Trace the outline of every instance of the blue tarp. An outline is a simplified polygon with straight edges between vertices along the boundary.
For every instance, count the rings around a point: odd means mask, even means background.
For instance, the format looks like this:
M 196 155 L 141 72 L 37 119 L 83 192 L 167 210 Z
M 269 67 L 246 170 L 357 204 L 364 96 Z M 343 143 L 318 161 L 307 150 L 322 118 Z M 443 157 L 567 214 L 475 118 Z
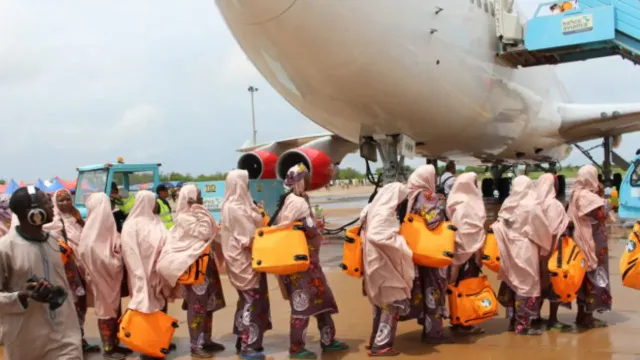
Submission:
M 4 192 L 4 194 L 8 194 L 10 195 L 17 190 L 17 189 L 21 187 L 14 181 L 16 180 L 11 179 L 10 183 L 7 186 Z
M 35 185 L 35 187 L 41 190 L 46 192 L 47 191 L 47 187 L 41 179 L 38 179 Z
M 65 187 L 59 180 L 57 176 L 52 182 L 50 186 L 42 190 L 51 193 L 55 192 L 61 189 L 65 189 Z

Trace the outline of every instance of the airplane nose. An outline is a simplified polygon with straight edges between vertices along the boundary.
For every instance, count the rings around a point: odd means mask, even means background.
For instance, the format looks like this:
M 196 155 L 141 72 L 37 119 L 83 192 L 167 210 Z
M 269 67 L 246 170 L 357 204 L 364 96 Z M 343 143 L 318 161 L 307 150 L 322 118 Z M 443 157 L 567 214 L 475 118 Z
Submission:
M 232 14 L 238 20 L 246 24 L 252 24 L 265 23 L 278 17 L 288 11 L 294 4 L 298 0 L 217 0 L 218 6 L 223 13 Z

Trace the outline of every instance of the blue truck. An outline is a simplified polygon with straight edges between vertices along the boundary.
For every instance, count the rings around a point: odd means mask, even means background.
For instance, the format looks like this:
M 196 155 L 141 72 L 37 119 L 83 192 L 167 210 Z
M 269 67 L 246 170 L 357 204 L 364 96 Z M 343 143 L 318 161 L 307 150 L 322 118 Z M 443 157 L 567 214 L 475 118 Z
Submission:
M 112 181 L 117 184 L 122 195 L 133 194 L 144 184 L 146 189 L 153 191 L 160 183 L 160 163 L 126 164 L 121 158 L 115 163 L 109 163 L 84 166 L 77 169 L 78 175 L 74 199 L 74 203 L 84 219 L 87 213 L 85 202 L 90 194 L 96 192 L 104 192 L 109 194 Z M 274 212 L 279 198 L 284 191 L 281 180 L 261 179 L 257 180 L 250 180 L 250 191 L 253 198 L 256 202 L 263 202 L 268 215 Z M 220 181 L 193 182 L 201 191 L 205 207 L 209 210 L 216 220 L 220 222 L 220 206 L 224 197 L 225 181 Z

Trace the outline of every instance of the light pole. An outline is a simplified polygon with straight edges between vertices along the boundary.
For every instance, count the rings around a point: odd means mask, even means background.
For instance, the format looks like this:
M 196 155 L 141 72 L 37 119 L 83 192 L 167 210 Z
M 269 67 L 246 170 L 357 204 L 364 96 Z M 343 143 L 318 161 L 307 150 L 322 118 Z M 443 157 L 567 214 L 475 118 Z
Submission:
M 248 91 L 250 92 L 251 100 L 252 121 L 252 135 L 253 145 L 257 145 L 257 133 L 255 121 L 254 97 L 254 93 L 258 91 L 258 88 L 253 86 L 248 86 Z

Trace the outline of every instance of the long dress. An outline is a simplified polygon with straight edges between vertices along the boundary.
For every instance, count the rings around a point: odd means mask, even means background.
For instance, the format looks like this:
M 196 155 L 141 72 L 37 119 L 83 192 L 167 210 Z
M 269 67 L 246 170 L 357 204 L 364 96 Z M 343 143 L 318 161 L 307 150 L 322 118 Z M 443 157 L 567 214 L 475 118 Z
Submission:
M 401 313 L 400 320 L 404 321 L 417 318 L 419 324 L 423 325 L 422 337 L 426 339 L 442 339 L 444 335 L 443 319 L 448 318 L 449 314 L 446 305 L 447 273 L 448 268 L 430 268 L 416 265 L 416 273 L 408 312 Z M 439 197 L 435 194 L 420 192 L 412 207 L 411 212 L 425 218 L 430 229 L 436 228 L 441 222 L 445 220 L 444 213 L 441 209 Z M 404 218 L 402 208 L 399 215 L 400 219 Z
M 61 307 L 55 310 L 50 310 L 49 305 L 29 300 L 27 308 L 21 304 L 17 295 L 18 291 L 24 289 L 27 279 L 33 275 L 47 280 L 55 286 L 61 286 L 71 293 L 58 247 L 56 239 L 50 236 L 43 242 L 27 241 L 13 230 L 0 240 L 0 276 L 2 280 L 0 292 L 0 326 L 3 330 L 3 338 L 5 349 L 5 359 L 12 360 L 79 360 L 83 358 L 81 342 L 81 332 L 72 296 L 70 295 Z
M 604 206 L 593 211 L 588 215 L 592 224 L 592 232 L 596 247 L 596 254 L 598 262 L 596 269 L 588 271 L 584 279 L 583 284 L 578 293 L 577 302 L 579 306 L 584 306 L 587 313 L 610 311 L 612 306 L 612 297 L 610 289 L 610 280 L 608 250 L 608 236 L 605 222 L 608 216 L 609 204 L 606 200 L 603 200 Z
M 308 245 L 310 260 L 310 266 L 306 272 L 285 276 L 279 276 L 290 301 L 291 311 L 290 336 L 291 352 L 297 352 L 304 348 L 306 331 L 309 324 L 310 317 L 315 315 L 321 336 L 321 346 L 329 346 L 335 342 L 335 325 L 330 315 L 338 313 L 338 308 L 331 290 L 320 264 L 319 253 L 323 238 L 316 226 L 305 225 L 305 233 Z M 301 219 L 302 224 L 307 224 L 306 219 Z

